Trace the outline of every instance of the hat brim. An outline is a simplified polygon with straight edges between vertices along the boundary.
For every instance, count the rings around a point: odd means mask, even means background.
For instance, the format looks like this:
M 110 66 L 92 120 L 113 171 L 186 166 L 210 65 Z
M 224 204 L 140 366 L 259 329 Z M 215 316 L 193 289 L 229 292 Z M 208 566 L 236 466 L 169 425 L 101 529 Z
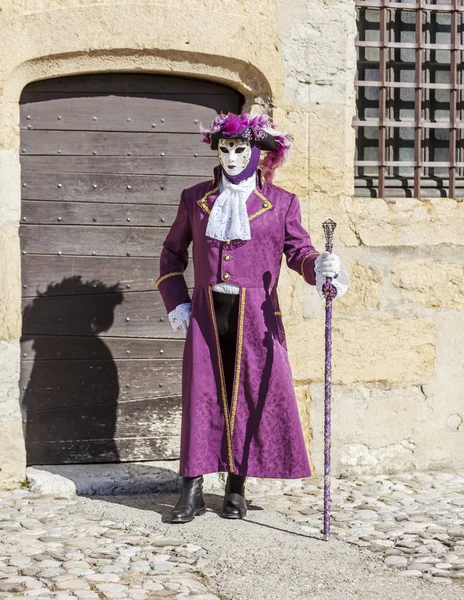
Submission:
M 256 146 L 261 150 L 271 152 L 277 150 L 277 144 L 274 137 L 266 132 L 265 135 L 261 140 L 253 139 L 249 140 L 252 146 Z M 241 132 L 228 136 L 221 132 L 211 134 L 211 144 L 210 146 L 212 150 L 218 150 L 219 139 L 237 139 L 244 138 Z

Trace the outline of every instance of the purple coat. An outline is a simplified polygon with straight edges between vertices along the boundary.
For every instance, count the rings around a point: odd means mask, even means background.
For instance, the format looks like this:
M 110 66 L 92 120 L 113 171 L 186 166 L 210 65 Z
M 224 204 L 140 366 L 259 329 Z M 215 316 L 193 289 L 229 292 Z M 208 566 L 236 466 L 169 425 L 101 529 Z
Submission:
M 219 241 L 206 236 L 205 232 L 211 208 L 219 192 L 217 184 L 221 169 L 216 167 L 214 180 L 202 182 L 183 191 L 176 217 L 164 242 L 160 260 L 160 274 L 157 285 L 168 313 L 181 303 L 192 302 L 190 323 L 185 341 L 182 372 L 182 413 L 179 475 L 194 476 L 206 473 L 228 471 L 241 475 L 266 478 L 300 478 L 312 475 L 298 412 L 277 290 L 282 254 L 286 256 L 287 265 L 302 275 L 307 284 L 315 285 L 314 262 L 319 254 L 312 245 L 309 235 L 302 226 L 299 201 L 295 195 L 262 180 L 259 169 L 257 187 L 247 201 L 251 240 Z M 237 352 L 231 407 L 229 411 L 211 288 L 223 280 L 240 286 Z M 194 287 L 191 299 L 183 274 L 188 262 L 188 247 L 193 240 Z

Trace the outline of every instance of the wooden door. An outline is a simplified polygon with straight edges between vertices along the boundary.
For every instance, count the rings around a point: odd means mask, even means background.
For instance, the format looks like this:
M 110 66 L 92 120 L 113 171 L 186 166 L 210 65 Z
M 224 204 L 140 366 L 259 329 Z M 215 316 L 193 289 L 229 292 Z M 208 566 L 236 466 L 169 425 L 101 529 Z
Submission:
M 208 124 L 219 111 L 239 111 L 242 98 L 230 88 L 207 82 L 174 77 L 131 74 L 104 74 L 47 80 L 26 86 L 21 98 L 22 211 L 20 232 L 22 257 L 23 325 L 21 372 L 21 399 L 28 464 L 85 463 L 176 459 L 179 455 L 182 335 L 172 330 L 155 283 L 159 273 L 159 257 L 162 243 L 174 218 L 182 189 L 210 177 L 217 158 L 201 140 L 198 123 Z M 190 266 L 186 274 L 189 287 L 194 284 Z

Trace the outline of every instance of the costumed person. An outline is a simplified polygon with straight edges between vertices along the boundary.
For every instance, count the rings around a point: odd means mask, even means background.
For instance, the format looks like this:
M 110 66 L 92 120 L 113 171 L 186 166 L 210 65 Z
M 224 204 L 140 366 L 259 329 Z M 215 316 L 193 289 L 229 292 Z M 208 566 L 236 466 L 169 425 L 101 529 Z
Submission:
M 267 115 L 220 113 L 208 129 L 202 129 L 203 141 L 218 152 L 219 162 L 212 179 L 183 190 L 175 219 L 164 242 L 160 258 L 160 273 L 156 283 L 173 327 L 186 333 L 182 366 L 182 412 L 179 475 L 183 477 L 180 497 L 170 516 L 170 523 L 185 523 L 206 511 L 203 489 L 203 474 L 215 472 L 228 472 L 221 515 L 226 518 L 242 518 L 246 515 L 245 482 L 247 476 L 263 478 L 304 478 L 312 475 L 300 421 L 277 291 L 282 255 L 289 267 L 299 273 L 308 284 L 321 288 L 326 276 L 333 277 L 340 296 L 347 289 L 348 275 L 337 255 L 317 252 L 301 223 L 300 204 L 296 195 L 272 184 L 274 170 L 283 164 L 294 138 L 277 130 Z M 193 243 L 194 286 L 191 298 L 183 275 L 188 263 L 188 248 Z M 261 152 L 266 153 L 261 163 Z

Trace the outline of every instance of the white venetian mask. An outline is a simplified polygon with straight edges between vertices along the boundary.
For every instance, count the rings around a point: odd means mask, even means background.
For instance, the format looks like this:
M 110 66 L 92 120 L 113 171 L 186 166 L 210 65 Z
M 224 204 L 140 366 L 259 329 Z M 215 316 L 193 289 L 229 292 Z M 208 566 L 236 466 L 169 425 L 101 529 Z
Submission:
M 238 175 L 245 169 L 250 161 L 252 149 L 249 140 L 242 138 L 231 139 L 221 138 L 218 143 L 218 154 L 220 162 L 225 172 L 230 175 Z

